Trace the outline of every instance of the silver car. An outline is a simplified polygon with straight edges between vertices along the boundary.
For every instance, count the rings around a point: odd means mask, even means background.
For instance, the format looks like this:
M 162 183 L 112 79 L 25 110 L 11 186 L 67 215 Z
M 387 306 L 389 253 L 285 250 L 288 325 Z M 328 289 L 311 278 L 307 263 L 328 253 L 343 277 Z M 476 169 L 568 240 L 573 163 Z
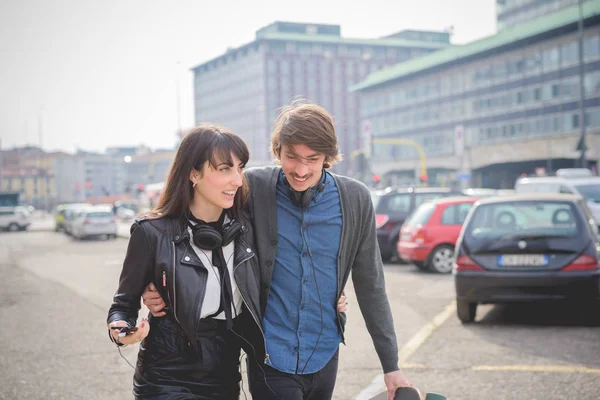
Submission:
M 29 226 L 31 222 L 30 219 L 30 214 L 28 210 L 24 207 L 16 206 L 18 207 L 0 207 L 0 229 L 2 230 L 15 231 L 26 230 Z
M 91 206 L 79 211 L 73 219 L 72 228 L 72 236 L 77 239 L 83 239 L 89 237 L 97 237 L 101 236 L 107 238 L 116 238 L 117 232 L 117 226 L 116 219 L 110 207 L 100 206 Z

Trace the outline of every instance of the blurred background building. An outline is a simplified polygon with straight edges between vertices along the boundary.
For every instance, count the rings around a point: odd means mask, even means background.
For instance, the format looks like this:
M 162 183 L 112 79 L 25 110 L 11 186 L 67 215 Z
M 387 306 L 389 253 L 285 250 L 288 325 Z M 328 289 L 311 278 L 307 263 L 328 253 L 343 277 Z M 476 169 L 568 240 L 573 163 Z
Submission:
M 450 32 L 402 31 L 386 37 L 375 39 L 355 39 L 342 37 L 340 25 L 332 25 L 283 22 L 279 21 L 257 30 L 255 40 L 241 47 L 229 49 L 221 56 L 193 68 L 195 101 L 195 122 L 209 121 L 225 125 L 243 137 L 251 149 L 251 165 L 263 165 L 271 162 L 271 156 L 268 150 L 270 133 L 279 108 L 300 96 L 323 106 L 334 115 L 342 152 L 348 154 L 359 146 L 360 119 L 359 115 L 360 101 L 358 94 L 348 92 L 348 87 L 362 80 L 370 73 L 391 65 L 435 51 L 448 46 L 450 42 Z M 352 167 L 344 165 L 346 172 Z
M 37 208 L 49 210 L 62 203 L 90 202 L 95 203 L 112 203 L 118 200 L 135 199 L 150 185 L 163 182 L 166 178 L 175 153 L 172 149 L 156 150 L 152 151 L 145 146 L 134 147 L 110 148 L 104 153 L 93 153 L 81 151 L 71 154 L 59 152 L 48 153 L 32 146 L 1 151 L 0 191 L 19 193 L 20 204 L 32 205 Z
M 497 34 L 465 45 L 455 46 L 376 72 L 351 89 L 361 95 L 361 118 L 369 123 L 373 139 L 371 170 L 387 183 L 414 182 L 419 155 L 413 147 L 377 143 L 377 139 L 392 138 L 413 140 L 420 145 L 426 154 L 429 183 L 434 184 L 455 184 L 462 180 L 464 186 L 499 188 L 512 188 L 518 176 L 542 171 L 548 173 L 559 168 L 578 166 L 582 147 L 587 147 L 585 167 L 595 168 L 600 150 L 598 135 L 600 131 L 600 1 L 584 2 L 582 10 L 583 34 L 583 58 L 579 57 L 579 9 L 577 5 L 502 30 Z M 581 104 L 580 80 L 584 77 L 583 108 Z M 582 109 L 585 113 L 584 122 L 581 117 Z
M 498 30 L 517 25 L 526 22 L 544 15 L 550 14 L 565 8 L 578 4 L 579 0 L 496 0 L 497 10 L 497 26 Z
M 535 174 L 550 174 L 560 168 L 580 166 L 596 169 L 600 148 L 600 1 L 556 0 L 497 0 L 498 34 L 462 45 L 451 45 L 451 28 L 444 31 L 403 30 L 382 38 L 359 39 L 342 37 L 340 25 L 276 22 L 258 29 L 252 42 L 226 51 L 223 55 L 192 68 L 194 79 L 194 110 L 196 122 L 209 121 L 226 125 L 246 139 L 251 151 L 251 165 L 270 165 L 269 138 L 279 108 L 299 97 L 320 104 L 333 114 L 345 161 L 335 167 L 336 172 L 356 177 L 371 185 L 375 176 L 380 185 L 419 184 L 419 177 L 431 185 L 512 188 L 517 176 Z M 0 190 L 20 192 L 21 202 L 48 209 L 59 203 L 94 199 L 101 201 L 120 196 L 135 197 L 147 187 L 161 188 L 175 154 L 173 149 L 155 150 L 142 146 L 110 147 L 103 153 L 46 153 L 33 145 L 0 151 Z M 190 130 L 180 129 L 175 137 L 179 140 Z M 397 144 L 400 140 L 414 145 Z

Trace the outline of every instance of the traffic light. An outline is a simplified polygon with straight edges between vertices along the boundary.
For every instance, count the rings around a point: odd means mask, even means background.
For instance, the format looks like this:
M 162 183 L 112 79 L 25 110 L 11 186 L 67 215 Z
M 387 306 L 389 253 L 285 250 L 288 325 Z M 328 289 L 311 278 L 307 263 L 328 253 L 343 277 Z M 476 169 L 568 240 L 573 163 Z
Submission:
M 379 175 L 373 175 L 373 178 L 372 179 L 374 183 L 379 183 L 381 179 Z
M 422 182 L 426 182 L 428 178 L 427 174 L 421 174 L 420 177 L 420 181 Z
M 137 188 L 137 193 L 139 194 L 143 192 L 144 190 L 144 186 L 143 184 L 139 184 Z

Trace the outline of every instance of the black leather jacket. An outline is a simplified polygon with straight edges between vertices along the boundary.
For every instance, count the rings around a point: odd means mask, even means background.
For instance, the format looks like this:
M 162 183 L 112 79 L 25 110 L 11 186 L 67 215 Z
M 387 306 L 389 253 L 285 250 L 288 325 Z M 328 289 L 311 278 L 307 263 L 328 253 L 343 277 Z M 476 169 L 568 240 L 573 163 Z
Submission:
M 168 218 L 150 219 L 137 219 L 132 226 L 130 239 L 121 275 L 118 289 L 108 315 L 107 323 L 119 320 L 127 321 L 130 326 L 135 326 L 141 302 L 140 298 L 146 286 L 153 281 L 167 306 L 167 317 L 150 319 L 151 330 L 149 338 L 153 341 L 170 341 L 175 329 L 180 330 L 183 343 L 180 356 L 189 360 L 191 347 L 195 347 L 198 334 L 200 315 L 205 294 L 208 271 L 190 245 L 189 236 L 185 222 Z M 236 239 L 234 253 L 234 277 L 242 297 L 244 305 L 242 315 L 247 323 L 254 325 L 251 329 L 254 342 L 262 335 L 263 340 L 255 344 L 262 346 L 265 342 L 262 333 L 262 318 L 259 299 L 260 279 L 258 260 L 255 254 L 253 232 L 247 218 L 241 218 L 244 232 Z M 145 357 L 152 357 L 153 346 L 144 346 Z

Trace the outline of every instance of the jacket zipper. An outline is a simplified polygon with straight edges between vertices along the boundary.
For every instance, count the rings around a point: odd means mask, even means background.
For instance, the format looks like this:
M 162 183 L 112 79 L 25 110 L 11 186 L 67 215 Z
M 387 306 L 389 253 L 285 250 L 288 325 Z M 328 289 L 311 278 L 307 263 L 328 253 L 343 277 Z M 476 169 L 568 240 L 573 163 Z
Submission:
M 170 293 L 167 287 L 167 293 L 169 301 L 172 305 L 173 309 L 173 314 L 176 321 L 181 325 L 177 317 L 176 308 L 176 268 L 175 243 L 173 240 L 172 245 L 172 250 L 173 272 L 173 295 L 174 299 L 171 299 Z M 163 271 L 163 285 L 166 286 L 166 271 Z
M 266 364 L 269 359 L 269 354 L 267 353 L 266 340 L 264 333 L 262 329 L 261 325 L 249 306 L 249 304 L 244 295 L 242 290 L 240 290 L 240 294 L 249 311 L 256 323 L 261 333 L 263 340 L 265 350 L 265 354 L 264 363 Z M 238 263 L 236 265 L 233 270 L 234 278 L 235 280 L 235 272 L 240 265 L 244 262 L 249 260 L 255 256 L 254 254 L 253 254 L 248 257 L 242 260 Z
M 338 253 L 338 257 L 336 258 L 336 262 L 338 274 L 337 291 L 338 291 L 336 299 L 339 299 L 342 293 L 341 286 L 346 279 L 345 272 L 340 281 L 339 276 L 341 271 L 340 264 L 342 255 Z M 339 315 L 340 313 L 337 309 L 337 304 L 336 306 L 336 318 L 342 337 L 342 342 L 345 346 L 345 337 L 344 330 L 341 323 Z M 342 217 L 339 249 L 341 250 L 344 238 L 344 221 Z M 340 195 L 340 204 L 341 214 L 344 214 L 343 210 L 343 206 Z

